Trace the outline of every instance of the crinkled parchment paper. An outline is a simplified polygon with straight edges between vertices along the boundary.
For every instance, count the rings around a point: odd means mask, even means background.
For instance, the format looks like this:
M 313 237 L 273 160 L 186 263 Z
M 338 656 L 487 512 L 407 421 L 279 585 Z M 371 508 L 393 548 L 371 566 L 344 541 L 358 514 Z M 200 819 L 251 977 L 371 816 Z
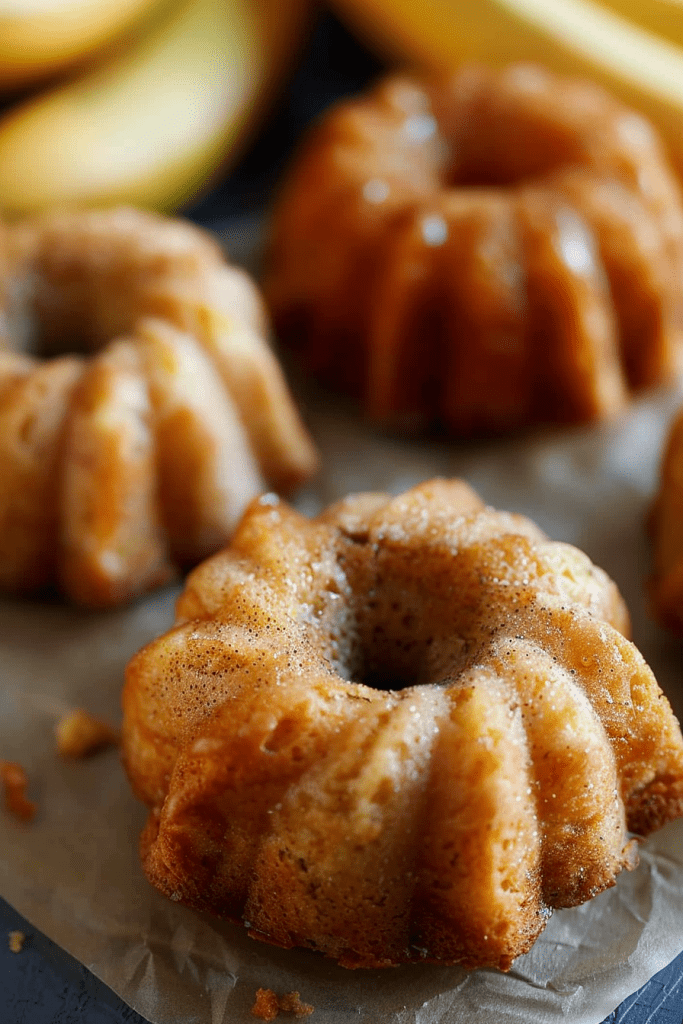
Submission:
M 56 752 L 53 729 L 61 712 L 78 706 L 117 721 L 123 669 L 132 652 L 171 624 L 175 590 L 161 591 L 131 609 L 91 615 L 55 604 L 0 602 L 0 757 L 21 762 L 30 776 L 30 794 L 40 809 L 31 825 L 0 817 L 0 894 L 40 929 L 84 963 L 142 1014 L 158 1024 L 248 1022 L 256 988 L 299 991 L 320 1024 L 470 1024 L 476 1011 L 488 1023 L 597 1022 L 683 949 L 683 821 L 670 825 L 643 844 L 639 869 L 621 875 L 616 886 L 580 909 L 557 912 L 529 955 L 519 959 L 509 974 L 428 966 L 350 972 L 303 950 L 284 951 L 249 940 L 244 931 L 174 905 L 150 889 L 139 867 L 136 845 L 145 814 L 130 793 L 114 749 L 83 762 L 63 762 Z M 643 520 L 655 486 L 662 436 L 683 395 L 667 391 L 647 398 L 608 425 L 544 433 L 496 443 L 452 444 L 390 439 L 364 425 L 349 407 L 309 390 L 302 396 L 307 417 L 322 450 L 324 470 L 298 500 L 300 509 L 311 512 L 347 492 L 362 489 L 399 491 L 435 474 L 465 477 L 492 506 L 528 513 L 554 538 L 579 545 L 618 582 L 632 612 L 633 635 L 681 718 L 683 714 L 682 645 L 648 621 L 643 584 L 650 564 Z

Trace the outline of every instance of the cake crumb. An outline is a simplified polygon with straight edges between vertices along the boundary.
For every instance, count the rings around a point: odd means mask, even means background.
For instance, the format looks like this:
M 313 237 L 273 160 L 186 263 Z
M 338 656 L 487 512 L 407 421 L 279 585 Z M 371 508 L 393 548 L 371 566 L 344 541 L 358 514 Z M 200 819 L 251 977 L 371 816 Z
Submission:
M 256 1000 L 250 1011 L 253 1015 L 265 1021 L 274 1021 L 281 1011 L 294 1014 L 297 1018 L 308 1016 L 313 1013 L 314 1007 L 301 1001 L 299 993 L 295 991 L 286 993 L 279 997 L 272 989 L 259 988 L 256 993 Z
M 286 1012 L 292 1012 L 298 1018 L 308 1016 L 313 1013 L 314 1006 L 302 1002 L 298 990 L 293 992 L 285 993 L 279 1000 L 280 1009 Z
M 27 799 L 26 794 L 28 783 L 27 776 L 19 763 L 0 760 L 0 777 L 4 790 L 4 801 L 7 811 L 21 820 L 30 821 L 34 817 L 37 808 L 35 803 Z
M 277 996 L 273 990 L 269 989 L 259 988 L 256 993 L 255 1002 L 251 1009 L 251 1014 L 265 1021 L 271 1021 L 275 1020 L 279 1012 L 279 1001 Z
M 76 709 L 65 714 L 56 725 L 55 730 L 59 753 L 66 758 L 81 758 L 86 757 L 105 747 L 120 744 L 120 735 L 119 731 L 107 723 L 95 717 L 82 709 Z
M 8 932 L 8 943 L 10 951 L 16 954 L 22 951 L 26 936 L 23 932 L 16 930 Z

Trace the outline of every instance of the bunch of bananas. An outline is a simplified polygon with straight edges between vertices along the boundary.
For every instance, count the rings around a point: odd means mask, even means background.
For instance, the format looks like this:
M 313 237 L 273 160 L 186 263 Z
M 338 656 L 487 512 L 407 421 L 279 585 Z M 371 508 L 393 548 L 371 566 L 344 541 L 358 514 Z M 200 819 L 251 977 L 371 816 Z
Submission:
M 649 117 L 665 139 L 678 172 L 683 174 L 683 0 L 469 0 L 332 0 L 341 16 L 383 54 L 425 67 L 448 69 L 468 59 L 499 65 L 518 60 L 539 62 L 559 72 L 579 75 L 601 82 L 613 93 Z
M 234 158 L 303 41 L 312 0 L 10 0 L 0 0 L 0 92 L 33 89 L 28 97 L 14 99 L 0 117 L 0 212 L 7 216 L 30 213 L 56 205 L 103 205 L 124 202 L 165 210 L 176 209 L 193 196 L 219 166 Z
M 164 210 L 176 209 L 197 193 L 219 166 L 233 161 L 304 39 L 313 0 L 0 0 L 0 90 L 37 89 L 29 98 L 16 99 L 0 117 L 0 213 L 11 216 L 64 204 L 97 205 L 126 202 Z M 384 56 L 431 68 L 448 68 L 470 59 L 496 64 L 532 59 L 561 72 L 581 74 L 599 81 L 653 121 L 667 141 L 673 160 L 683 174 L 683 0 L 351 0 L 330 0 L 337 13 Z

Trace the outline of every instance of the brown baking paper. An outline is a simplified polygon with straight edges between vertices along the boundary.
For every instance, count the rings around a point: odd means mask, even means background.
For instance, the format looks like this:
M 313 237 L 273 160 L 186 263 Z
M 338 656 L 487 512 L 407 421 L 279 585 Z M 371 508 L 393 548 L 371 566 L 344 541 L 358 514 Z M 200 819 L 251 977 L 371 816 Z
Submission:
M 120 719 L 119 698 L 125 663 L 136 649 L 171 625 L 176 591 L 167 588 L 130 609 L 93 615 L 54 604 L 0 601 L 0 757 L 22 763 L 39 811 L 30 825 L 0 816 L 0 893 L 37 927 L 74 955 L 149 1020 L 161 1024 L 237 1024 L 255 1019 L 249 1013 L 257 987 L 300 992 L 302 1000 L 315 1006 L 315 1024 L 469 1024 L 477 1012 L 489 1024 L 506 1022 L 596 1024 L 683 949 L 683 821 L 672 824 L 643 843 L 639 869 L 620 876 L 617 886 L 581 908 L 556 913 L 530 953 L 516 961 L 509 974 L 425 965 L 377 971 L 346 971 L 310 952 L 278 949 L 250 940 L 241 928 L 210 919 L 167 901 L 147 884 L 138 862 L 136 843 L 146 812 L 132 798 L 115 749 L 75 763 L 59 758 L 53 730 L 62 713 L 78 706 L 116 722 Z M 529 514 L 554 538 L 579 545 L 618 582 L 632 612 L 633 634 L 680 718 L 683 714 L 683 647 L 647 619 L 644 586 L 650 562 L 643 520 L 655 486 L 662 435 L 683 395 L 667 390 L 642 401 L 608 425 L 542 433 L 497 443 L 451 444 L 391 439 L 365 425 L 350 407 L 310 388 L 302 396 L 305 412 L 323 455 L 323 472 L 296 502 L 309 513 L 350 491 L 381 488 L 396 493 L 434 475 L 464 476 L 491 505 Z

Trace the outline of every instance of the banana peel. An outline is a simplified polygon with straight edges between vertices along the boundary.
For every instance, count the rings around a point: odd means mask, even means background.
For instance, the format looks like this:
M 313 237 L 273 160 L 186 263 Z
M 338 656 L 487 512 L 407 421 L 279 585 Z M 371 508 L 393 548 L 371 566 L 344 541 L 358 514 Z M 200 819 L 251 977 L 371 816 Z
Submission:
M 159 0 L 48 0 L 17 0 L 0 8 L 0 90 L 6 91 L 24 88 L 51 77 L 68 65 L 84 59 L 128 29 L 153 8 L 159 5 Z
M 610 0 L 616 11 L 590 0 L 424 0 L 419 4 L 412 0 L 332 0 L 340 16 L 384 54 L 426 68 L 449 69 L 472 60 L 500 66 L 514 61 L 534 61 L 560 72 L 597 80 L 626 103 L 648 116 L 661 132 L 679 174 L 683 174 L 683 39 L 677 39 L 676 11 L 665 12 L 664 0 Z M 669 39 L 649 30 L 669 25 Z M 636 21 L 622 16 L 630 12 Z
M 310 0 L 180 0 L 99 66 L 78 77 L 15 106 L 0 121 L 0 210 L 7 217 L 29 214 L 55 206 L 105 206 L 123 202 L 164 211 L 176 210 L 196 195 L 219 166 L 235 158 L 302 43 L 309 22 Z

